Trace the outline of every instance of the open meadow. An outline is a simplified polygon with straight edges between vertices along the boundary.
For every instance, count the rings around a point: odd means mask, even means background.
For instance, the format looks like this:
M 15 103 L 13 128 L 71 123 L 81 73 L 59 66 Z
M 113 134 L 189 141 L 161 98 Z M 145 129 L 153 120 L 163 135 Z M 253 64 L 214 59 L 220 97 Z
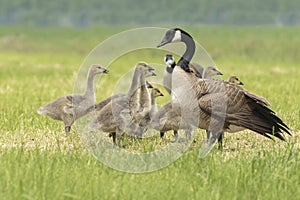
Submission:
M 169 166 L 154 172 L 139 174 L 132 174 L 114 170 L 96 160 L 81 143 L 79 135 L 74 125 L 68 138 L 65 135 L 62 123 L 37 114 L 37 108 L 56 98 L 73 92 L 78 71 L 88 53 L 103 40 L 131 27 L 102 27 L 81 29 L 77 28 L 46 28 L 0 27 L 0 177 L 0 199 L 163 199 L 299 199 L 300 195 L 300 40 L 300 28 L 292 27 L 227 27 L 201 26 L 199 27 L 184 27 L 207 51 L 223 74 L 222 79 L 226 79 L 231 75 L 237 75 L 244 83 L 243 87 L 252 92 L 265 97 L 271 103 L 271 107 L 277 114 L 291 129 L 292 136 L 285 135 L 288 142 L 282 142 L 277 139 L 273 141 L 247 130 L 232 134 L 225 133 L 224 146 L 223 151 L 217 150 L 217 144 L 207 157 L 202 159 L 197 156 L 205 134 L 205 130 L 199 130 L 196 139 L 185 154 Z M 130 56 L 120 62 L 116 61 L 109 68 L 110 74 L 103 76 L 96 88 L 97 102 L 108 97 L 114 89 L 114 83 L 138 61 L 143 60 L 149 63 L 161 63 L 164 67 L 163 55 L 152 51 L 142 51 Z M 172 133 L 168 133 L 166 138 L 160 139 L 158 131 L 157 136 L 137 143 L 138 147 L 150 150 L 156 145 L 162 145 L 173 138 Z M 163 97 L 159 102 L 166 102 L 168 97 Z M 163 36 L 156 39 L 158 44 Z

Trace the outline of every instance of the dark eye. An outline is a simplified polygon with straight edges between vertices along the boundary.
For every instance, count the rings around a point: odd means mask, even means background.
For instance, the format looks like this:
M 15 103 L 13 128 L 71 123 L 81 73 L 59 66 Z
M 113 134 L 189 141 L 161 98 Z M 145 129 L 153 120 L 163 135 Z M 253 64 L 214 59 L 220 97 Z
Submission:
M 167 38 L 171 38 L 172 37 L 172 33 L 171 32 L 167 32 L 166 35 Z

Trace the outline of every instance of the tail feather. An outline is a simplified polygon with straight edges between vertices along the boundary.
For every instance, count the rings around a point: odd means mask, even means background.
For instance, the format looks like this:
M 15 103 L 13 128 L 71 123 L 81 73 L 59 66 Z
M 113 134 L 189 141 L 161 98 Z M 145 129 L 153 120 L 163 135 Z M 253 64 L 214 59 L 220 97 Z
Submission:
M 248 96 L 247 102 L 247 106 L 243 106 L 243 108 L 240 112 L 233 114 L 235 119 L 231 121 L 232 124 L 246 128 L 256 132 L 268 138 L 271 138 L 271 136 L 277 137 L 279 139 L 284 141 L 287 140 L 283 137 L 282 133 L 286 133 L 290 135 L 289 128 L 279 117 L 277 117 L 274 111 L 262 104 L 258 103 L 253 99 L 249 97 Z

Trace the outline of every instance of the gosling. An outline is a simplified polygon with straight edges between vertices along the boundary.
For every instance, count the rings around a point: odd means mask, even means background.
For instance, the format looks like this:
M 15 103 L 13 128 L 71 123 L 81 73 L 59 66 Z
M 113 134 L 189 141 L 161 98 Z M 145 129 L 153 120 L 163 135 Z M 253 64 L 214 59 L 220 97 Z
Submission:
M 67 136 L 70 134 L 71 127 L 76 120 L 88 113 L 88 108 L 95 104 L 94 78 L 98 74 L 105 73 L 106 75 L 109 71 L 105 68 L 98 64 L 92 64 L 89 69 L 87 80 L 86 91 L 82 94 L 72 94 L 61 97 L 53 101 L 48 103 L 37 110 L 38 114 L 45 115 L 55 120 L 63 121 L 66 135 Z

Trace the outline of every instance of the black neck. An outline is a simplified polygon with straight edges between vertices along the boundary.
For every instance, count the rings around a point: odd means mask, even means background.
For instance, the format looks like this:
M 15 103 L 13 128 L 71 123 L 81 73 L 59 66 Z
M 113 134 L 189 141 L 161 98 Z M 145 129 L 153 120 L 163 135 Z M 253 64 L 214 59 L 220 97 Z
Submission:
M 175 62 L 171 65 L 171 69 L 172 67 L 174 69 L 176 65 L 176 62 Z
M 186 50 L 182 57 L 180 59 L 177 65 L 179 66 L 185 71 L 190 73 L 191 71 L 189 67 L 189 64 L 195 52 L 195 43 L 192 37 L 187 34 L 183 33 L 182 32 L 182 37 L 181 41 L 185 43 L 186 47 Z

